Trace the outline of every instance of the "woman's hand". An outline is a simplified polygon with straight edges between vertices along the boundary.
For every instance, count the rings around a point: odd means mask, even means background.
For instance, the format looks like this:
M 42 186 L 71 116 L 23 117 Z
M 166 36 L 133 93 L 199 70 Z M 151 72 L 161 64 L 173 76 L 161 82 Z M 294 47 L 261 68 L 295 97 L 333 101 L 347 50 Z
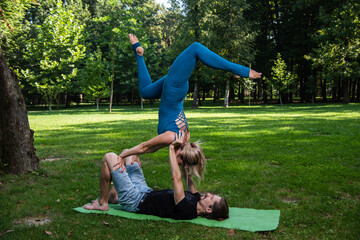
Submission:
M 175 135 L 175 140 L 170 144 L 176 148 L 180 147 L 185 141 L 185 139 L 186 133 L 182 131 L 180 132 L 179 133 Z
M 124 156 L 124 153 L 125 155 L 128 150 L 129 152 L 129 149 L 124 149 L 119 156 Z

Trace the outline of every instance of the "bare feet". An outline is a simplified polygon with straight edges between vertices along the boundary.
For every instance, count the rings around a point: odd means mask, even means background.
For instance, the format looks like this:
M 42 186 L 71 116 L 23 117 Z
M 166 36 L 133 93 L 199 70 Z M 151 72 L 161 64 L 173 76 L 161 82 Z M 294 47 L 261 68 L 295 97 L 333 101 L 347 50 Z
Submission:
M 135 43 L 139 42 L 137 38 L 134 34 L 129 34 L 129 38 L 131 45 L 135 44 Z M 143 56 L 144 52 L 144 49 L 140 46 L 136 48 L 136 52 L 139 56 Z
M 107 203 L 105 205 L 105 203 L 101 205 L 99 202 L 99 200 L 95 200 L 90 204 L 84 205 L 83 208 L 89 210 L 98 210 L 105 211 L 109 210 L 109 207 Z
M 261 78 L 262 73 L 259 73 L 251 69 L 249 73 L 249 77 L 250 79 L 254 79 Z

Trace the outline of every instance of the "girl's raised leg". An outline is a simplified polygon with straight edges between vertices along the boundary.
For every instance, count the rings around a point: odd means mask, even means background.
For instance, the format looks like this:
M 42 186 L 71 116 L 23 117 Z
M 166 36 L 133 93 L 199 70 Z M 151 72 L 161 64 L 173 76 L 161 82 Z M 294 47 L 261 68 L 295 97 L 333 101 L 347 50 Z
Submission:
M 187 81 L 191 74 L 196 64 L 196 61 L 199 60 L 209 67 L 222 70 L 229 71 L 237 75 L 244 77 L 249 77 L 249 73 L 250 69 L 241 65 L 233 63 L 223 58 L 211 51 L 200 43 L 195 42 L 182 52 L 176 59 L 172 65 L 168 73 L 166 82 L 169 83 L 171 80 L 171 84 L 175 87 L 181 86 Z
M 130 43 L 132 44 L 132 47 L 137 61 L 138 69 L 139 86 L 139 90 L 141 97 L 151 99 L 160 98 L 161 96 L 162 88 L 165 77 L 162 78 L 158 80 L 153 83 L 149 74 L 143 58 L 143 55 L 144 51 L 135 35 L 131 34 L 129 34 Z

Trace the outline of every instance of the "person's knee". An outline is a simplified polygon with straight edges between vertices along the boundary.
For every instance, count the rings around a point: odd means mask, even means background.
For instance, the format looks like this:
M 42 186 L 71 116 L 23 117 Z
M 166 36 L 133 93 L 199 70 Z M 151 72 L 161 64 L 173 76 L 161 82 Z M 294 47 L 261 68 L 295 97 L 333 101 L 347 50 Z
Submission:
M 110 161 L 111 160 L 113 160 L 117 158 L 117 154 L 116 154 L 112 152 L 108 153 L 106 153 L 103 158 L 102 161 L 102 162 L 106 163 Z
M 149 87 L 142 87 L 144 88 L 139 88 L 139 92 L 141 97 L 145 99 L 154 99 L 154 95 L 153 97 L 154 93 L 151 91 L 154 90 Z
M 190 46 L 193 48 L 197 48 L 198 47 L 202 45 L 198 42 L 193 42 Z
M 142 88 L 141 90 L 139 87 L 139 92 L 141 97 L 145 99 L 148 99 L 149 98 L 149 94 L 151 94 L 147 91 L 145 90 L 147 89 Z

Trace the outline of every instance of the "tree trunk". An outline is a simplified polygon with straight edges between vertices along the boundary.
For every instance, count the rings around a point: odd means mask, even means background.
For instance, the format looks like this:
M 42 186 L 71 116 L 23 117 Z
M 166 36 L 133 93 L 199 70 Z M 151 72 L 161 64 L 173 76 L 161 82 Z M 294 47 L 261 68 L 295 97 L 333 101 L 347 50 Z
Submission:
M 347 104 L 350 103 L 349 88 L 349 79 L 344 79 L 343 84 L 343 103 Z
M 350 85 L 351 87 L 351 91 L 349 91 L 351 94 L 351 101 L 354 102 L 355 100 L 355 95 L 356 91 L 355 93 L 356 87 L 356 80 L 352 81 L 351 80 L 352 84 Z
M 300 77 L 299 81 L 300 87 L 300 102 L 303 103 L 305 102 L 305 91 L 304 82 L 303 78 Z
M 342 79 L 338 79 L 337 82 L 338 82 L 338 86 L 337 91 L 338 89 L 337 98 L 337 102 L 340 102 L 341 100 L 342 97 L 343 99 L 343 81 Z
M 357 91 L 356 97 L 356 101 L 359 102 L 360 102 L 360 79 L 358 79 L 357 82 L 357 89 L 356 93 Z
M 229 95 L 229 99 L 230 101 L 234 101 L 235 99 L 235 91 L 232 83 L 230 86 Z
M 267 103 L 268 102 L 267 89 L 267 84 L 264 80 L 262 85 L 263 87 L 263 99 L 264 103 Z
M 337 97 L 337 83 L 334 79 L 333 81 L 332 79 L 333 82 L 332 86 L 333 84 L 332 91 L 332 102 L 336 102 L 336 97 L 337 99 L 336 95 Z
M 256 83 L 253 87 L 253 90 L 249 92 L 252 92 L 253 94 L 253 99 L 256 100 L 257 100 L 257 88 Z
M 327 98 L 326 87 L 327 83 L 326 82 L 326 78 L 323 78 L 322 81 L 322 94 L 323 102 L 327 102 Z
M 216 85 L 214 87 L 214 92 L 213 103 L 215 103 L 217 99 L 217 95 L 218 89 Z
M 245 99 L 244 101 L 245 97 L 245 88 L 244 84 L 241 84 L 241 93 L 240 100 L 241 102 L 245 102 Z
M 56 97 L 57 110 L 58 108 L 59 110 L 60 102 L 60 97 L 61 97 L 59 93 Z
M 65 108 L 70 108 L 71 102 L 71 94 L 67 92 L 65 94 L 66 98 L 65 103 Z
M 229 98 L 229 81 L 230 83 L 229 77 L 226 82 L 226 87 L 224 99 L 224 103 L 223 107 L 224 107 L 228 108 Z
M 198 97 L 199 99 L 198 92 L 198 76 L 197 71 L 196 69 L 195 78 L 195 83 L 193 97 L 192 107 L 193 109 L 197 109 L 198 107 Z
M 29 125 L 26 108 L 23 95 L 20 90 L 17 76 L 14 72 L 10 70 L 3 55 L 2 50 L 0 45 L 0 114 L 0 167 L 7 173 L 18 174 L 25 173 L 29 171 L 33 171 L 38 169 L 40 160 L 36 154 L 36 150 L 33 144 L 34 139 L 33 138 L 34 131 L 31 130 Z
M 131 95 L 131 105 L 133 109 L 134 107 L 134 92 L 132 88 Z
M 112 32 L 112 75 L 111 86 L 110 97 L 109 104 L 109 108 L 108 112 L 111 112 L 112 110 L 113 91 L 114 77 L 115 79 L 114 72 L 114 67 L 115 69 L 114 62 L 115 55 L 114 42 L 114 37 Z

